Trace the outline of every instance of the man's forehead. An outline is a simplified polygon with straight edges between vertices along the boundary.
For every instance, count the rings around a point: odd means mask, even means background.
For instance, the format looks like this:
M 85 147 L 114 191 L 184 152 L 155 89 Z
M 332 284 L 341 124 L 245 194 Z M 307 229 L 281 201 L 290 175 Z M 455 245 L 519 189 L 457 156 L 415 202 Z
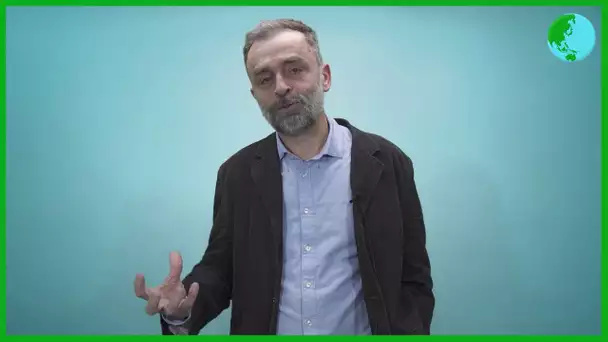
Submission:
M 279 33 L 268 39 L 257 41 L 252 45 L 248 55 L 248 63 L 250 68 L 255 69 L 262 68 L 268 64 L 270 64 L 274 61 L 280 61 L 298 59 L 304 59 L 305 54 L 310 52 L 311 49 L 307 42 L 305 37 L 302 33 L 293 31 L 285 31 Z
M 267 42 L 273 42 L 278 44 L 281 43 L 291 44 L 298 43 L 305 43 L 306 39 L 305 35 L 301 32 L 292 30 L 282 30 L 284 31 L 279 31 L 266 39 Z

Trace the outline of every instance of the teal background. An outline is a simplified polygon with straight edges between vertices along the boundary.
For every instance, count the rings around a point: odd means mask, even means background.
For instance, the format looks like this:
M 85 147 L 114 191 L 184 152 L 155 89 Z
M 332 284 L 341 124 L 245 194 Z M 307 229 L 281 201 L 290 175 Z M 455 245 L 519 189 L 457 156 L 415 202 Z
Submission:
M 54 8 L 8 8 L 7 13 L 7 321 L 8 334 L 159 334 L 158 318 L 144 315 L 144 302 L 134 297 L 132 283 L 137 272 L 143 272 L 154 286 L 168 273 L 168 252 L 181 250 L 187 271 L 197 262 L 205 248 L 211 220 L 213 189 L 218 166 L 235 151 L 271 132 L 250 95 L 241 53 L 245 32 L 263 19 L 294 16 L 313 26 L 319 33 L 322 52 L 333 71 L 333 87 L 326 97 L 329 115 L 347 118 L 360 128 L 386 136 L 400 146 L 414 161 L 418 186 L 425 212 L 437 299 L 434 334 L 599 334 L 600 321 L 600 8 L 445 8 L 441 7 L 383 8 Z M 560 14 L 578 12 L 593 21 L 599 36 L 595 51 L 583 62 L 566 64 L 554 57 L 546 43 L 548 27 Z M 205 329 L 208 334 L 227 333 L 228 311 Z

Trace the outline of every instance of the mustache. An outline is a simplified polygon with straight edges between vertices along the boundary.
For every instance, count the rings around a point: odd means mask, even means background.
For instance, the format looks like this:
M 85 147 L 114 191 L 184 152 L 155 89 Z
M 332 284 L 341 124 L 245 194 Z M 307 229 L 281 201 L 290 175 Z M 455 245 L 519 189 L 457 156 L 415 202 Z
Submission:
M 282 98 L 275 103 L 272 107 L 272 110 L 277 110 L 296 104 L 307 104 L 307 100 L 303 95 L 299 95 L 291 98 Z

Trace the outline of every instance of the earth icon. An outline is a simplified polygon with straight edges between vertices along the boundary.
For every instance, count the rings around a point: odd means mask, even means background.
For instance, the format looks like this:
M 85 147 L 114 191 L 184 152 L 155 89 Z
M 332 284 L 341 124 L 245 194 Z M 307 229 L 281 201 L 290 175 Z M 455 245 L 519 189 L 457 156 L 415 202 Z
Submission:
M 586 58 L 592 51 L 596 42 L 596 34 L 592 23 L 585 17 L 579 14 L 572 13 L 566 14 L 559 17 L 553 22 L 548 31 L 548 44 L 551 51 L 554 55 L 563 61 L 570 62 L 580 61 Z

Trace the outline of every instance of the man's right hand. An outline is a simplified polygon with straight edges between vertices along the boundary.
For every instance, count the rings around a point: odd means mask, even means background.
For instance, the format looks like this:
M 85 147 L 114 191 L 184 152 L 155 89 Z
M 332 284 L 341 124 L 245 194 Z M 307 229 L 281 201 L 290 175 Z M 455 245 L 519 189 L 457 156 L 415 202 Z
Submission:
M 147 314 L 152 315 L 162 312 L 168 319 L 184 319 L 188 318 L 197 296 L 199 288 L 198 283 L 192 283 L 187 294 L 181 279 L 181 275 L 183 264 L 180 254 L 173 251 L 170 255 L 170 271 L 168 276 L 163 283 L 159 286 L 151 288 L 146 288 L 145 279 L 142 274 L 137 274 L 134 283 L 135 293 L 137 297 L 147 301 L 145 310 Z

